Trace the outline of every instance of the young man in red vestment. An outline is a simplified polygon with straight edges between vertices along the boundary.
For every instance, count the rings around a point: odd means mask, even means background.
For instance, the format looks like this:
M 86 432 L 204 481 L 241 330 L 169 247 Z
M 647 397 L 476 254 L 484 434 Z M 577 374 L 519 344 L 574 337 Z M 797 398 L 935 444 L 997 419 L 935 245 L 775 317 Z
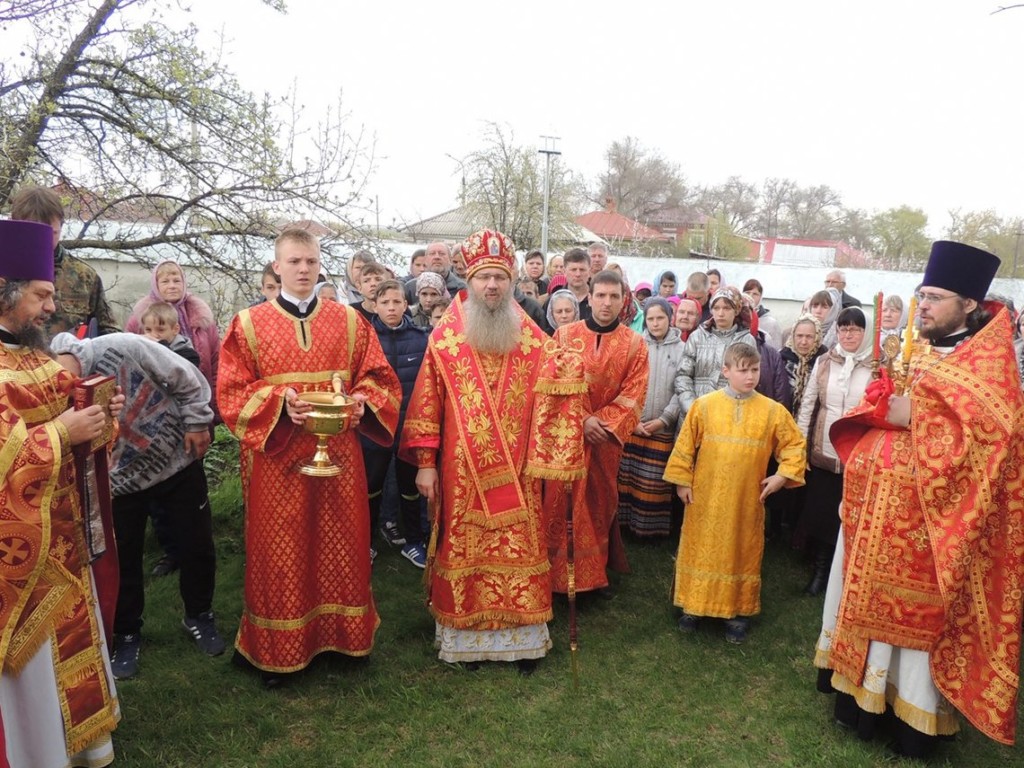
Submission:
M 1024 476 L 1024 405 L 1008 307 L 985 298 L 1000 261 L 996 256 L 964 244 L 942 241 L 934 243 L 919 292 L 918 328 L 923 341 L 905 350 L 907 373 L 902 392 L 896 395 L 886 377 L 867 389 L 866 402 L 833 424 L 829 435 L 845 467 L 841 531 L 829 581 L 815 663 L 820 669 L 819 690 L 837 693 L 835 718 L 867 739 L 888 707 L 895 718 L 897 751 L 910 757 L 926 757 L 940 737 L 949 737 L 958 730 L 956 710 L 992 740 L 1012 745 L 1016 726 L 1024 564 Z
M 552 617 L 549 572 L 541 523 L 539 481 L 527 476 L 528 453 L 534 446 L 535 387 L 542 365 L 546 336 L 513 300 L 514 247 L 510 239 L 498 232 L 484 231 L 472 235 L 462 246 L 467 263 L 468 289 L 456 297 L 429 338 L 427 351 L 408 408 L 400 455 L 418 466 L 417 487 L 431 506 L 433 517 L 427 568 L 431 610 L 436 622 L 436 642 L 441 660 L 474 669 L 482 661 L 515 661 L 523 674 L 529 674 L 551 646 L 546 622 Z
M 47 353 L 44 328 L 55 310 L 52 230 L 43 223 L 4 220 L 0 224 L 0 474 L 5 479 L 0 487 L 0 765 L 16 768 L 62 768 L 66 766 L 105 766 L 114 760 L 110 733 L 117 725 L 119 713 L 98 605 L 103 596 L 100 564 L 117 566 L 112 529 L 87 542 L 72 448 L 101 436 L 106 417 L 100 404 L 74 411 L 71 405 L 74 378 Z M 110 401 L 110 414 L 116 418 L 125 400 L 120 393 Z M 105 543 L 105 553 L 100 555 L 100 539 Z
M 625 442 L 639 421 L 646 396 L 649 375 L 647 347 L 641 336 L 619 322 L 624 300 L 624 286 L 618 273 L 605 270 L 592 277 L 589 296 L 592 317 L 558 328 L 554 338 L 563 347 L 582 347 L 588 387 L 584 432 L 586 477 L 573 482 L 572 490 L 576 590 L 582 592 L 599 590 L 602 596 L 611 598 L 606 566 L 625 572 L 628 568 L 616 518 L 618 505 L 617 486 L 618 469 Z M 554 591 L 565 593 L 568 588 L 566 529 L 567 487 L 562 483 L 547 483 L 545 490 L 544 508 Z
M 303 230 L 285 230 L 275 244 L 274 268 L 283 283 L 278 298 L 236 314 L 222 343 L 217 389 L 218 405 L 227 426 L 240 438 L 246 510 L 246 562 L 244 608 L 236 642 L 236 663 L 260 669 L 268 686 L 278 683 L 282 674 L 303 670 L 318 653 L 330 651 L 361 657 L 370 654 L 379 620 L 371 591 L 370 529 L 366 479 L 357 431 L 384 447 L 392 444 L 401 396 L 400 384 L 371 328 L 348 305 L 316 299 L 314 288 L 320 268 L 319 242 Z M 343 471 L 334 477 L 313 477 L 298 473 L 297 465 L 313 458 L 318 438 L 302 426 L 313 406 L 300 398 L 303 391 L 331 392 L 335 378 L 358 403 L 348 430 L 327 440 L 330 457 Z

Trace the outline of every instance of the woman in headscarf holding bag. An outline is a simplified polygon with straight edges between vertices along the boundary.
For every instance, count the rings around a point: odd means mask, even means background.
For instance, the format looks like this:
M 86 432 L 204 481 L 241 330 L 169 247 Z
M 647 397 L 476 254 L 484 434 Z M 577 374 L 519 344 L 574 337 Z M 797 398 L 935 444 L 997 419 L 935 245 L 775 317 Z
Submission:
M 856 307 L 849 307 L 838 314 L 835 325 L 838 340 L 827 353 L 818 358 L 802 393 L 797 423 L 808 442 L 810 468 L 806 476 L 806 495 L 798 529 L 798 537 L 802 534 L 813 555 L 814 569 L 812 577 L 805 590 L 806 595 L 816 596 L 824 591 L 840 527 L 839 506 L 842 497 L 843 467 L 829 437 L 830 426 L 848 411 L 859 404 L 872 377 L 872 340 L 863 311 Z
M 816 361 L 829 350 L 821 343 L 822 333 L 816 318 L 809 314 L 802 314 L 791 329 L 787 342 L 779 353 L 787 376 L 791 395 L 791 413 L 796 418 Z M 775 500 L 774 508 L 770 508 L 769 528 L 768 535 L 773 538 L 781 534 L 784 527 L 792 531 L 803 508 L 806 486 L 802 485 L 792 488 L 786 488 L 770 497 Z

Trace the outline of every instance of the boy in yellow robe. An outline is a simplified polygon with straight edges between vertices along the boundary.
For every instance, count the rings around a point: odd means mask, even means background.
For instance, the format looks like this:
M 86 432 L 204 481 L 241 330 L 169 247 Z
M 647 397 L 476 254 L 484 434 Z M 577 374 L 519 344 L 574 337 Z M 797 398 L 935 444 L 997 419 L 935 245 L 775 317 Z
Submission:
M 726 640 L 738 644 L 745 640 L 750 616 L 760 612 L 761 566 L 764 547 L 764 499 L 784 487 L 804 484 L 805 442 L 787 408 L 755 391 L 760 375 L 760 355 L 754 347 L 740 341 L 727 348 L 722 369 L 728 387 L 698 398 L 689 410 L 664 473 L 664 480 L 677 485 L 677 494 L 687 506 L 675 568 L 674 604 L 684 610 L 678 625 L 683 632 L 695 631 L 701 616 L 726 618 Z M 770 456 L 774 455 L 779 466 L 776 474 L 764 477 Z

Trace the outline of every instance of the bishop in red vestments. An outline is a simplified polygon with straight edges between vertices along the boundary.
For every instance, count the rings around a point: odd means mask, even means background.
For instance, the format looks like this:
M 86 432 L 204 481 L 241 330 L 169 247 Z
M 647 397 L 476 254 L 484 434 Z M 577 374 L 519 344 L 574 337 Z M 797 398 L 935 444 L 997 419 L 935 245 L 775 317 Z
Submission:
M 527 475 L 529 452 L 535 445 L 534 415 L 536 385 L 544 357 L 545 335 L 513 300 L 512 281 L 515 248 L 504 234 L 483 230 L 462 245 L 468 268 L 468 291 L 457 296 L 430 337 L 427 351 L 408 409 L 400 453 L 419 467 L 417 486 L 435 510 L 428 559 L 430 606 L 436 622 L 436 639 L 441 660 L 475 665 L 481 661 L 515 661 L 526 674 L 551 646 L 546 622 L 552 617 L 549 569 L 541 523 L 539 481 Z

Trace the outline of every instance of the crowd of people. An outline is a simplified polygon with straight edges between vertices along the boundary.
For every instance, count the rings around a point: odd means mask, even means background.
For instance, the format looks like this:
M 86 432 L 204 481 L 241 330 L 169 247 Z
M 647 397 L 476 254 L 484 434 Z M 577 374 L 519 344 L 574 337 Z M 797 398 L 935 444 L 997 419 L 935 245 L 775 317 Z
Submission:
M 140 673 L 145 587 L 143 559 L 147 519 L 152 518 L 162 552 L 154 576 L 179 571 L 183 631 L 210 657 L 226 651 L 213 611 L 216 561 L 203 457 L 220 422 L 239 439 L 245 514 L 245 593 L 232 661 L 276 688 L 324 651 L 366 657 L 380 622 L 370 584 L 377 537 L 425 574 L 439 660 L 476 672 L 485 662 L 507 662 L 531 676 L 550 648 L 553 595 L 615 597 L 610 571 L 628 573 L 628 543 L 678 537 L 672 597 L 683 634 L 722 619 L 727 642 L 743 644 L 761 607 L 761 567 L 767 536 L 808 552 L 808 597 L 825 596 L 816 656 L 819 689 L 835 696 L 835 719 L 867 739 L 888 715 L 901 753 L 920 757 L 958 729 L 955 711 L 1000 743 L 1014 741 L 1024 574 L 1024 423 L 1013 307 L 988 294 L 999 260 L 959 243 L 937 242 L 911 307 L 889 295 L 867 314 L 836 269 L 785 329 L 762 302 L 766 289 L 756 278 L 734 287 L 715 269 L 631 284 L 602 242 L 554 256 L 531 250 L 520 259 L 507 235 L 484 229 L 454 248 L 438 241 L 414 253 L 404 278 L 363 250 L 352 255 L 340 282 L 323 272 L 318 239 L 303 229 L 284 230 L 251 305 L 236 314 L 224 334 L 175 261 L 157 263 L 150 287 L 119 332 L 97 275 L 58 243 L 64 213 L 54 192 L 32 187 L 15 196 L 10 220 L 0 222 L 0 458 L 4 470 L 0 597 L 0 766 L 106 765 L 114 759 L 110 735 L 120 716 L 114 684 Z M 297 470 L 317 452 L 318 435 L 306 427 L 322 397 L 346 407 L 345 429 L 326 440 L 332 467 L 305 474 Z M 79 393 L 97 377 L 117 383 L 106 405 L 90 404 Z

